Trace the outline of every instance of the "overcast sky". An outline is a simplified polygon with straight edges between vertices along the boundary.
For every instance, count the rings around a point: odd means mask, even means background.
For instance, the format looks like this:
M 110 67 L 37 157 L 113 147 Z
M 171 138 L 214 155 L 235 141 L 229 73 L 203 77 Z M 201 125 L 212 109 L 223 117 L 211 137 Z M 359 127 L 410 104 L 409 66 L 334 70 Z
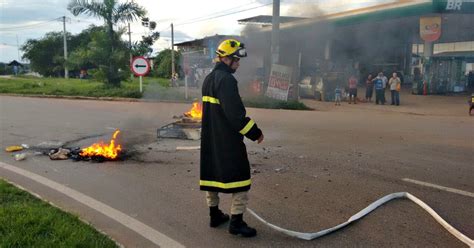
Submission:
M 158 22 L 157 30 L 161 32 L 161 37 L 154 47 L 155 52 L 170 47 L 170 23 L 173 22 L 175 26 L 175 43 L 194 39 L 216 34 L 231 34 L 238 35 L 244 26 L 237 24 L 237 20 L 258 15 L 271 15 L 272 11 L 271 0 L 243 0 L 239 1 L 217 0 L 134 0 L 147 10 L 150 20 Z M 103 22 L 95 18 L 82 15 L 75 17 L 67 10 L 68 0 L 0 0 L 0 62 L 8 62 L 21 56 L 21 51 L 18 53 L 17 44 L 22 45 L 29 39 L 35 39 L 43 37 L 45 33 L 53 31 L 62 31 L 63 27 L 62 22 L 54 19 L 64 16 L 69 17 L 66 27 L 67 31 L 76 34 L 91 24 L 101 25 Z M 385 2 L 392 2 L 392 0 L 281 0 L 281 15 L 302 16 L 307 16 L 317 9 L 327 12 L 335 12 L 368 6 Z M 132 34 L 132 40 L 139 40 L 147 30 L 138 22 L 131 24 Z

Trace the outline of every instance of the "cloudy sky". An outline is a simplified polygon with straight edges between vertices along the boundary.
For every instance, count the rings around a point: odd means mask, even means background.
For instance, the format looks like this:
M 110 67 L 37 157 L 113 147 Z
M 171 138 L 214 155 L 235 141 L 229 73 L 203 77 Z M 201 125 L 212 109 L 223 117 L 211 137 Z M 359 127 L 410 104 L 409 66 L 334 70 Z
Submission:
M 259 15 L 271 15 L 272 11 L 271 0 L 243 0 L 239 1 L 219 0 L 200 0 L 196 1 L 186 0 L 134 0 L 147 10 L 149 19 L 157 22 L 157 30 L 161 32 L 161 37 L 154 47 L 155 52 L 170 47 L 170 22 L 175 24 L 175 43 L 216 34 L 239 34 L 243 26 L 238 24 L 236 20 Z M 66 24 L 67 31 L 75 34 L 92 24 L 100 25 L 104 23 L 95 18 L 82 15 L 75 17 L 67 10 L 68 0 L 0 0 L 0 62 L 8 62 L 22 56 L 17 45 L 21 46 L 27 39 L 35 39 L 43 37 L 45 33 L 53 31 L 63 31 L 63 26 L 60 17 L 65 16 L 69 18 Z M 358 8 L 392 1 L 394 0 L 281 0 L 281 15 L 302 16 L 311 16 L 312 12 L 318 9 L 327 12 L 334 12 Z M 131 24 L 132 34 L 132 40 L 138 40 L 148 31 L 137 22 Z

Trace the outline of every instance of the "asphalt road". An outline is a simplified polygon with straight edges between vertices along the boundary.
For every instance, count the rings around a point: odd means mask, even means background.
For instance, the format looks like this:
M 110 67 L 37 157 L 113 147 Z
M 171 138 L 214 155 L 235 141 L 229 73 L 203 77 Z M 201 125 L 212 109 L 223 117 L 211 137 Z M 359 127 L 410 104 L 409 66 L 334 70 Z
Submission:
M 214 229 L 208 228 L 208 210 L 205 204 L 204 193 L 199 191 L 199 151 L 174 151 L 177 145 L 192 146 L 200 143 L 195 141 L 157 140 L 156 129 L 173 121 L 172 117 L 186 111 L 191 106 L 184 104 L 141 102 L 118 102 L 28 98 L 0 96 L 0 161 L 30 171 L 83 193 L 136 219 L 188 247 L 400 247 L 465 247 L 418 206 L 407 200 L 397 200 L 384 205 L 368 216 L 342 230 L 317 240 L 309 241 L 298 240 L 273 231 L 248 215 L 244 217 L 249 224 L 257 228 L 258 236 L 252 239 L 243 239 L 228 234 L 225 227 Z M 474 118 L 466 115 L 467 108 L 464 97 L 407 98 L 400 108 L 370 104 L 346 105 L 336 108 L 331 103 L 309 102 L 317 111 L 295 111 L 252 109 L 247 110 L 266 134 L 264 144 L 247 143 L 253 170 L 253 182 L 249 207 L 273 224 L 297 231 L 314 232 L 339 224 L 375 200 L 389 193 L 407 191 L 422 199 L 451 224 L 470 238 L 474 238 L 474 198 L 406 182 L 401 179 L 408 178 L 474 193 Z M 121 162 L 92 163 L 88 162 L 52 161 L 47 157 L 30 153 L 25 161 L 16 161 L 3 147 L 24 143 L 34 147 L 51 145 L 55 142 L 84 146 L 96 141 L 98 137 L 108 139 L 116 127 L 122 130 L 121 141 L 126 149 L 137 151 L 132 158 Z M 114 220 L 61 193 L 8 170 L 0 169 L 0 176 L 29 190 L 60 207 L 76 214 L 127 247 L 154 247 L 153 243 Z M 230 196 L 223 195 L 221 206 L 228 213 Z M 421 105 L 417 101 L 430 102 Z

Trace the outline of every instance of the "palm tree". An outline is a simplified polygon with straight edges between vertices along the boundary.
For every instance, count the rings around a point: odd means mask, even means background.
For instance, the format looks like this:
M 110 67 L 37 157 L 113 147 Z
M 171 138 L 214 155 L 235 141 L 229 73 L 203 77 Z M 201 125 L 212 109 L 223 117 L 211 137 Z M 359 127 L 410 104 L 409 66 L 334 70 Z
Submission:
M 109 69 L 107 74 L 108 83 L 114 85 L 120 85 L 120 79 L 118 76 L 117 69 L 112 58 L 116 45 L 116 40 L 118 40 L 113 29 L 115 24 L 134 21 L 146 15 L 146 10 L 137 4 L 133 2 L 118 3 L 118 0 L 103 0 L 103 2 L 99 2 L 86 0 L 71 0 L 68 6 L 68 10 L 75 16 L 82 14 L 99 18 L 104 20 L 106 26 L 110 44 L 110 52 Z

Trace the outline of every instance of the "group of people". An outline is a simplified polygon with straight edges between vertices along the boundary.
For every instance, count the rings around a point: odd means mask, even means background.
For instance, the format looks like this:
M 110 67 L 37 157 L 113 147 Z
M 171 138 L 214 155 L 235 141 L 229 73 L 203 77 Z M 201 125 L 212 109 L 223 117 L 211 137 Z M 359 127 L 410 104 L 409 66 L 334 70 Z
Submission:
M 373 93 L 375 87 L 375 103 L 384 105 L 386 101 L 385 94 L 386 89 L 390 87 L 391 97 L 391 105 L 400 106 L 400 99 L 401 81 L 396 72 L 393 73 L 391 78 L 389 79 L 385 76 L 384 76 L 383 72 L 379 72 L 375 79 L 372 74 L 369 74 L 365 82 L 366 86 L 366 94 L 365 98 L 367 102 L 372 102 Z M 355 76 L 351 76 L 348 81 L 348 90 L 349 88 L 348 100 L 349 104 L 357 104 L 357 91 L 358 81 Z M 338 86 L 335 90 L 335 104 L 339 106 L 342 98 L 342 89 Z

